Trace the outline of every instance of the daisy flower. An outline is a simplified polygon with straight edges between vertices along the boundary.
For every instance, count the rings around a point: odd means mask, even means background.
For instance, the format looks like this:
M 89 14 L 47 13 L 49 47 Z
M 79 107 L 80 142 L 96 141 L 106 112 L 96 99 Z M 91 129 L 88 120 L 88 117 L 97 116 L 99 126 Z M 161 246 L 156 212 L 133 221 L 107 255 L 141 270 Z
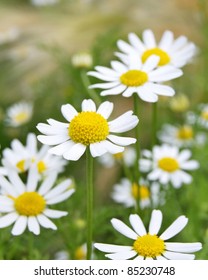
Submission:
M 72 65 L 77 68 L 90 68 L 92 66 L 93 62 L 92 55 L 90 53 L 84 52 L 79 52 L 81 53 L 77 53 L 72 56 Z
M 0 228 L 4 228 L 13 224 L 14 223 L 11 233 L 14 235 L 21 235 L 27 227 L 28 230 L 36 235 L 40 235 L 40 226 L 57 230 L 56 225 L 48 218 L 59 218 L 68 214 L 68 213 L 64 211 L 54 210 L 50 209 L 50 205 L 56 204 L 67 199 L 72 195 L 74 191 L 71 187 L 72 181 L 69 179 L 65 180 L 54 187 L 53 186 L 57 178 L 57 173 L 55 172 L 46 177 L 38 188 L 38 183 L 39 177 L 36 168 L 30 168 L 26 183 L 23 182 L 15 171 L 11 170 L 8 174 L 8 179 L 0 175 L 0 185 L 2 188 L 2 195 L 0 195 L 0 213 L 4 213 L 0 218 Z
M 190 147 L 195 145 L 196 146 L 201 146 L 205 143 L 206 139 L 206 135 L 203 133 L 199 133 L 195 134 L 193 128 L 189 125 L 175 126 L 167 124 L 165 124 L 159 132 L 158 137 L 162 143 L 166 143 L 172 145 L 174 145 L 180 147 Z
M 185 112 L 189 109 L 190 105 L 190 102 L 188 98 L 185 94 L 181 93 L 178 93 L 178 94 L 174 96 L 174 97 L 169 100 L 169 106 L 172 111 L 176 113 L 181 113 Z
M 6 113 L 6 117 L 5 121 L 8 126 L 17 127 L 29 122 L 31 120 L 33 111 L 33 106 L 31 103 L 25 102 L 18 102 L 20 103 L 16 103 L 7 109 Z
M 176 39 L 174 39 L 174 35 L 172 31 L 166 30 L 163 34 L 161 39 L 158 44 L 152 31 L 148 29 L 143 32 L 141 41 L 136 34 L 132 33 L 128 34 L 129 43 L 124 42 L 123 40 L 119 40 L 117 44 L 122 53 L 117 52 L 116 55 L 122 59 L 126 63 L 128 60 L 128 56 L 134 54 L 139 54 L 143 63 L 147 61 L 148 58 L 152 55 L 156 55 L 159 57 L 159 61 L 158 66 L 165 66 L 170 65 L 178 68 L 182 67 L 191 61 L 191 60 L 196 53 L 197 49 L 194 43 L 188 41 L 188 39 L 184 36 L 180 36 Z
M 62 172 L 67 162 L 63 159 L 57 156 L 52 155 L 48 153 L 49 146 L 43 145 L 38 151 L 37 144 L 37 139 L 35 133 L 29 133 L 27 136 L 26 145 L 24 146 L 18 139 L 14 139 L 11 143 L 11 148 L 7 148 L 3 150 L 2 155 L 3 153 L 2 164 L 7 168 L 11 168 L 15 170 L 19 173 L 26 172 L 31 166 L 35 164 L 40 175 L 46 175 L 53 171 L 58 172 Z
M 155 69 L 157 66 L 159 61 L 159 57 L 154 55 L 150 56 L 143 64 L 138 54 L 133 56 L 129 57 L 128 65 L 117 61 L 112 61 L 111 64 L 112 69 L 107 67 L 100 66 L 96 66 L 95 69 L 97 71 L 89 71 L 88 74 L 104 81 L 104 83 L 100 83 L 96 84 L 90 86 L 90 88 L 98 88 L 105 89 L 101 91 L 101 96 L 112 95 L 116 95 L 121 94 L 125 97 L 129 97 L 136 93 L 143 100 L 147 102 L 158 102 L 158 95 L 173 96 L 175 93 L 174 89 L 167 85 L 162 85 L 163 82 L 169 81 L 182 75 L 182 71 L 171 66 L 165 66 Z
M 112 133 L 120 133 L 128 131 L 133 128 L 138 124 L 138 119 L 131 110 L 118 117 L 114 120 L 109 122 L 107 121 L 113 109 L 113 103 L 107 101 L 102 103 L 96 111 L 96 104 L 90 99 L 82 101 L 82 112 L 78 113 L 72 105 L 68 104 L 62 106 L 61 109 L 63 115 L 68 123 L 64 123 L 51 119 L 48 120 L 48 124 L 41 123 L 37 125 L 37 130 L 46 135 L 39 135 L 38 140 L 44 144 L 50 145 L 54 145 L 56 146 L 48 150 L 50 153 L 63 156 L 66 160 L 78 160 L 84 153 L 87 147 L 89 147 L 92 156 L 95 157 L 100 156 L 108 152 L 114 154 L 123 152 L 124 148 L 123 146 L 127 146 L 136 142 L 135 138 L 113 135 Z
M 151 191 L 148 182 L 142 178 L 140 179 L 139 184 L 135 183 L 132 183 L 129 179 L 125 178 L 123 178 L 119 184 L 115 184 L 113 187 L 113 192 L 111 193 L 111 197 L 114 201 L 122 204 L 126 207 L 136 207 L 139 200 L 140 208 L 142 209 L 150 207 L 151 203 Z
M 133 166 L 136 159 L 136 153 L 134 148 L 130 147 L 125 147 L 124 151 L 116 154 L 113 154 L 107 153 L 103 155 L 98 158 L 99 161 L 104 167 L 109 168 L 113 167 L 117 162 L 121 162 L 127 166 L 128 167 L 129 167 Z
M 148 232 L 146 229 L 140 217 L 136 214 L 130 214 L 129 219 L 132 229 L 124 223 L 118 219 L 114 218 L 111 221 L 113 228 L 123 235 L 133 240 L 133 244 L 129 246 L 123 245 L 116 245 L 99 243 L 95 243 L 94 247 L 103 252 L 108 253 L 105 256 L 110 259 L 115 260 L 126 260 L 130 259 L 139 260 L 193 260 L 195 257 L 195 255 L 190 253 L 196 252 L 202 249 L 202 244 L 198 242 L 192 243 L 166 242 L 168 240 L 179 233 L 187 225 L 188 219 L 184 216 L 179 216 L 162 234 L 158 234 L 160 230 L 163 218 L 161 210 L 153 210 L 151 216 Z
M 154 146 L 152 152 L 147 150 L 143 152 L 143 156 L 147 158 L 140 159 L 140 165 L 141 171 L 146 172 L 150 171 L 147 177 L 148 180 L 154 180 L 152 181 L 158 180 L 161 184 L 165 185 L 171 182 L 174 188 L 180 188 L 184 184 L 190 184 L 192 181 L 192 176 L 185 171 L 195 170 L 199 168 L 199 163 L 194 160 L 188 160 L 191 156 L 191 151 L 187 149 L 180 151 L 178 147 L 174 146 L 170 146 L 166 144 L 159 146 Z

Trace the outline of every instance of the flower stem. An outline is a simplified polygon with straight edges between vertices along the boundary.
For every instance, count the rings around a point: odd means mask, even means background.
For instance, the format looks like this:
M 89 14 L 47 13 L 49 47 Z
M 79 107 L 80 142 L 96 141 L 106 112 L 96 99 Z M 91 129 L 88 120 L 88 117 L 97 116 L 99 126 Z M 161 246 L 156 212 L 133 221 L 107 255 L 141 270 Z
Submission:
M 101 102 L 101 100 L 99 96 L 94 90 L 89 88 L 90 84 L 91 85 L 87 75 L 85 71 L 81 71 L 81 77 L 83 84 L 85 87 L 87 91 L 87 92 L 92 100 L 96 103 L 97 107 Z
M 91 258 L 92 252 L 92 248 L 93 230 L 93 159 L 90 153 L 90 150 L 88 146 L 86 153 L 86 167 L 87 187 L 87 259 L 90 260 Z
M 153 102 L 152 109 L 152 147 L 153 149 L 154 145 L 156 145 L 156 141 L 157 127 L 157 102 L 155 102 L 154 104 Z

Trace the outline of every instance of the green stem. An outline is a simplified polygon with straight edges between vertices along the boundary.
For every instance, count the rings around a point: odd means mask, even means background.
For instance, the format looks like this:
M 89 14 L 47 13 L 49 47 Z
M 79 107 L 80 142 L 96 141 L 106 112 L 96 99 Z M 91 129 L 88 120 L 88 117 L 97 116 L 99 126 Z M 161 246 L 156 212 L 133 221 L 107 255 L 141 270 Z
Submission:
M 91 258 L 92 252 L 92 248 L 93 230 L 93 159 L 90 153 L 90 150 L 88 146 L 86 153 L 86 167 L 87 187 L 87 259 L 90 260 Z
M 157 130 L 157 103 L 155 103 L 157 102 L 153 103 L 152 108 L 152 149 L 156 144 L 156 140 L 157 136 L 156 138 Z
M 85 87 L 87 91 L 87 92 L 92 100 L 94 100 L 97 106 L 101 103 L 101 100 L 99 96 L 94 90 L 89 88 L 89 87 L 91 84 L 85 71 L 81 71 L 81 77 L 83 84 Z

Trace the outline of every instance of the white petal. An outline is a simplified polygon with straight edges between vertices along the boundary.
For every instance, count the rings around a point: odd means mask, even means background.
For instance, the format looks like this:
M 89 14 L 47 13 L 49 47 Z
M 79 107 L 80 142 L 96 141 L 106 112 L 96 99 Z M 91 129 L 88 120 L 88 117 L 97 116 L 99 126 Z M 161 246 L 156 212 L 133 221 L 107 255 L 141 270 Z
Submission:
M 71 185 L 72 184 L 72 180 L 71 179 L 67 179 L 60 183 L 46 194 L 46 195 L 43 197 L 47 200 L 57 196 L 58 195 L 62 193 L 68 189 Z
M 0 175 L 0 185 L 4 191 L 8 194 L 9 194 L 14 197 L 18 196 L 18 192 L 14 186 L 9 182 L 8 181 L 7 179 Z
M 62 114 L 67 121 L 70 122 L 78 113 L 76 109 L 70 104 L 66 104 L 61 106 L 61 110 Z
M 143 101 L 150 102 L 154 103 L 158 101 L 158 97 L 155 93 L 150 91 L 149 92 L 144 88 L 146 87 L 138 87 L 137 91 L 138 95 Z
M 133 96 L 131 95 L 137 91 L 136 87 L 128 87 L 122 94 L 122 96 L 127 97 Z
M 184 216 L 180 216 L 160 235 L 160 238 L 164 240 L 167 240 L 178 234 L 179 232 L 183 230 L 183 228 L 187 225 L 188 221 L 188 219 Z
M 181 163 L 187 160 L 191 157 L 191 151 L 186 149 L 184 150 L 182 150 L 178 156 L 178 161 Z
M 137 255 L 137 252 L 133 250 L 129 251 L 120 252 L 111 254 L 106 254 L 105 256 L 110 259 L 117 260 L 126 260 L 130 259 L 136 255 Z
M 181 163 L 180 166 L 182 169 L 189 170 L 194 170 L 199 168 L 199 164 L 198 162 L 194 160 L 189 160 L 191 161 Z
M 121 146 L 127 146 L 131 144 L 133 144 L 137 141 L 135 140 L 137 139 L 129 137 L 125 137 L 113 135 L 109 135 L 107 138 L 114 143 Z
M 65 211 L 55 210 L 49 209 L 45 209 L 43 213 L 44 215 L 50 218 L 59 218 L 67 215 L 69 213 Z
M 144 43 L 148 49 L 151 48 L 149 49 L 156 47 L 156 43 L 154 35 L 152 31 L 152 30 L 147 29 L 147 31 L 146 29 L 143 33 L 143 37 L 142 35 Z
M 103 83 L 94 84 L 89 86 L 90 89 L 94 88 L 107 89 L 112 88 L 119 85 L 121 83 L 118 81 L 115 82 Z
M 194 243 L 185 243 L 169 242 L 165 242 L 165 244 L 166 250 L 175 252 L 188 253 L 192 253 L 198 251 L 202 249 L 202 244 L 198 242 Z
M 15 186 L 15 188 L 18 193 L 19 194 L 23 193 L 25 190 L 25 186 L 19 176 L 17 172 L 12 170 L 8 173 L 8 178 L 9 178 L 11 183 Z
M 67 135 L 67 131 L 66 127 L 57 127 L 47 124 L 43 123 L 39 123 L 36 127 L 39 131 L 40 132 L 46 135 L 51 136 L 49 135 L 54 136 L 59 134 L 62 135 Z
M 177 171 L 171 174 L 170 175 L 170 179 L 173 186 L 173 187 L 178 188 L 180 188 L 182 184 L 183 183 L 182 178 L 180 174 L 180 171 Z
M 187 39 L 185 36 L 179 36 L 173 43 L 171 47 L 171 50 L 172 52 L 176 51 L 180 49 L 184 46 L 185 46 L 188 40 Z
M 190 254 L 186 254 L 171 252 L 166 251 L 166 252 L 163 253 L 163 254 L 167 259 L 172 260 L 194 260 L 195 256 L 196 255 Z
M 112 61 L 111 64 L 112 68 L 120 74 L 125 73 L 127 71 L 128 71 L 127 65 L 126 67 L 123 63 L 122 63 L 118 61 Z
M 156 256 L 156 259 L 159 260 L 166 260 L 168 259 L 162 256 Z
M 154 170 L 148 174 L 147 178 L 149 179 L 147 180 L 154 180 L 152 181 L 157 180 L 160 178 L 160 177 L 162 173 L 163 172 L 159 169 L 156 169 Z M 147 160 L 147 163 L 151 161 Z
M 36 218 L 37 217 L 31 216 L 29 217 L 28 218 L 28 227 L 29 231 L 34 233 L 35 235 L 39 235 L 40 233 L 40 227 L 38 222 Z
M 152 70 L 157 67 L 158 63 L 159 63 L 160 57 L 155 55 L 151 55 L 145 62 L 142 68 L 142 71 L 147 72 L 151 71 Z
M 100 96 L 113 95 L 117 95 L 123 92 L 127 87 L 126 85 L 120 84 L 119 85 L 113 88 L 105 90 L 100 93 L 102 95 Z
M 16 236 L 19 235 L 21 235 L 25 230 L 27 226 L 27 217 L 25 216 L 19 216 L 16 221 L 12 229 L 11 233 Z
M 32 155 L 35 155 L 37 152 L 37 139 L 35 134 L 33 133 L 29 133 L 27 137 L 27 142 L 26 146 L 29 151 L 30 151 Z
M 39 194 L 43 196 L 51 189 L 57 178 L 57 172 L 52 172 L 54 173 L 50 173 L 49 176 L 46 177 L 42 183 L 38 191 Z
M 169 86 L 165 85 L 158 84 L 152 83 L 148 83 L 145 85 L 145 89 L 155 93 L 159 95 L 166 96 L 173 96 L 175 93 L 174 89 Z
M 51 135 L 47 136 L 43 135 L 38 135 L 37 137 L 40 142 L 46 145 L 57 145 L 62 143 L 68 140 L 69 140 L 69 136 L 67 134 L 63 135 L 64 134 L 61 134 L 57 135 Z
M 119 133 L 125 132 L 132 129 L 133 128 L 137 125 L 139 121 L 137 116 L 131 114 L 133 113 L 132 111 L 128 111 L 112 121 L 108 123 L 109 125 L 109 131 L 112 132 Z
M 117 45 L 119 49 L 123 52 L 127 54 L 135 53 L 136 52 L 134 48 L 130 45 L 124 41 L 122 40 L 118 40 Z
M 139 38 L 135 33 L 130 33 L 128 36 L 130 42 L 135 49 L 138 49 L 136 50 L 140 52 L 138 53 L 141 53 L 145 51 L 145 47 L 141 40 Z
M 103 145 L 105 150 L 110 153 L 113 154 L 115 154 L 120 153 L 124 151 L 124 147 L 119 146 L 112 143 L 106 140 L 102 142 Z
M 171 66 L 163 66 L 149 73 L 149 81 L 156 82 L 163 82 L 171 80 L 181 76 L 183 74 L 182 70 L 176 68 Z
M 47 204 L 49 205 L 56 204 L 65 200 L 69 198 L 75 191 L 75 189 L 71 189 L 57 196 L 47 200 Z
M 9 226 L 16 221 L 19 216 L 16 212 L 11 212 L 13 213 L 10 213 L 0 217 L 0 228 L 3 228 Z
M 14 200 L 6 196 L 0 195 L 0 212 L 2 213 L 6 213 L 14 211 Z
M 112 102 L 107 101 L 102 103 L 101 104 L 98 109 L 97 112 L 98 113 L 102 115 L 105 119 L 109 119 L 108 118 L 111 114 L 113 110 L 114 105 L 113 104 Z
M 29 192 L 34 191 L 36 189 L 38 182 L 39 178 L 38 173 L 36 166 L 32 166 L 29 171 L 27 179 L 26 190 Z
M 102 142 L 98 142 L 96 143 L 90 144 L 90 150 L 92 157 L 96 157 L 101 156 L 107 152 L 107 150 L 105 146 L 105 143 L 102 143 L 105 141 L 100 141 Z
M 47 121 L 50 125 L 55 127 L 56 128 L 67 128 L 68 127 L 68 123 L 64 123 L 53 119 L 48 119 Z
M 94 100 L 89 99 L 85 99 L 84 101 L 83 99 L 82 106 L 82 111 L 88 112 L 87 111 L 91 112 L 95 112 L 96 110 L 96 106 L 94 102 L 92 101 Z
M 144 260 L 144 257 L 139 255 L 132 260 Z
M 144 225 L 139 215 L 135 214 L 131 214 L 129 218 L 130 222 L 131 225 L 135 232 L 140 236 L 146 235 L 146 233 L 147 233 Z
M 56 225 L 52 222 L 45 216 L 42 214 L 41 214 L 37 216 L 37 219 L 40 225 L 45 228 L 49 228 L 55 230 L 57 229 Z
M 75 143 L 73 141 L 69 140 L 65 142 L 58 145 L 54 147 L 49 149 L 48 151 L 50 154 L 54 154 L 55 155 L 60 156 L 62 155 L 72 147 Z
M 64 152 L 63 156 L 65 159 L 75 161 L 79 159 L 84 153 L 86 149 L 86 146 L 80 143 L 76 143 L 78 144 L 74 144 L 68 151 Z
M 100 66 L 96 66 L 95 69 L 95 70 L 104 75 L 110 76 L 110 77 L 114 76 L 112 77 L 117 77 L 118 75 L 118 73 L 111 69 L 107 67 Z
M 151 216 L 149 227 L 149 233 L 152 235 L 157 235 L 160 229 L 162 222 L 162 212 L 159 210 L 153 210 Z
M 117 82 L 118 78 L 116 78 L 113 76 L 114 77 L 110 76 L 109 76 L 102 74 L 99 73 L 94 71 L 90 71 L 86 74 L 92 76 L 104 81 L 111 82 Z
M 182 179 L 183 183 L 188 184 L 190 184 L 192 181 L 192 176 L 189 174 L 181 170 L 179 172 Z
M 95 242 L 94 247 L 103 252 L 109 253 L 113 253 L 120 252 L 128 251 L 132 250 L 132 246 L 115 245 L 109 244 L 100 243 L 96 243 Z
M 136 240 L 138 236 L 135 232 L 121 221 L 115 218 L 111 219 L 111 222 L 114 228 L 119 232 L 125 236 L 131 239 Z
M 169 50 L 171 47 L 174 39 L 173 32 L 172 32 L 168 30 L 164 32 L 162 37 L 159 43 L 159 48 L 163 49 L 164 50 Z

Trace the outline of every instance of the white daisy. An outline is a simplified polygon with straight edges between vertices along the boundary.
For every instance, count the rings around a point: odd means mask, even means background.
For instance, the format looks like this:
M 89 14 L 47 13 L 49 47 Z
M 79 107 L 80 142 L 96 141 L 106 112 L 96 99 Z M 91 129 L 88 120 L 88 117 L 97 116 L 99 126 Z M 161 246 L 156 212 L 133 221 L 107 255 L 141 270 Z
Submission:
M 130 147 L 125 147 L 124 151 L 120 153 L 114 154 L 107 153 L 103 155 L 98 158 L 99 162 L 105 167 L 109 168 L 113 167 L 116 163 L 120 162 L 124 164 L 128 167 L 130 167 L 134 165 L 136 158 L 136 153 L 134 148 Z
M 77 68 L 90 68 L 92 66 L 93 62 L 92 55 L 90 53 L 84 52 L 79 52 L 81 53 L 77 53 L 73 55 L 71 61 L 72 59 L 72 65 Z
M 133 54 L 137 54 L 140 56 L 143 63 L 152 55 L 157 55 L 159 58 L 159 62 L 158 66 L 171 65 L 178 68 L 182 67 L 188 63 L 189 63 L 196 53 L 197 49 L 194 43 L 188 41 L 188 39 L 184 36 L 180 36 L 176 39 L 174 39 L 174 35 L 172 31 L 166 30 L 163 34 L 161 39 L 159 43 L 157 43 L 154 35 L 152 31 L 148 29 L 143 32 L 142 37 L 143 40 L 140 40 L 136 34 L 132 33 L 128 34 L 129 43 L 124 42 L 123 40 L 119 40 L 117 44 L 119 49 L 124 53 L 116 53 L 116 55 L 122 59 L 125 63 L 128 62 L 128 56 Z
M 44 144 L 56 146 L 49 150 L 50 153 L 63 156 L 66 160 L 78 160 L 84 153 L 87 147 L 89 147 L 92 156 L 95 157 L 100 156 L 107 152 L 114 154 L 123 152 L 125 146 L 129 145 L 136 142 L 135 138 L 117 136 L 110 133 L 120 133 L 128 131 L 133 128 L 138 124 L 138 119 L 131 110 L 118 117 L 114 120 L 109 122 L 107 120 L 112 112 L 113 108 L 113 103 L 107 101 L 101 104 L 97 110 L 94 102 L 91 99 L 82 101 L 82 112 L 78 113 L 72 105 L 68 104 L 62 106 L 61 109 L 63 115 L 68 123 L 64 123 L 51 119 L 48 120 L 48 124 L 41 123 L 37 125 L 37 130 L 46 135 L 39 135 L 38 140 Z
M 46 177 L 38 188 L 38 183 L 39 177 L 36 168 L 31 168 L 29 171 L 26 184 L 23 182 L 15 171 L 11 170 L 8 174 L 8 179 L 0 175 L 0 185 L 2 188 L 2 195 L 0 195 L 0 213 L 4 213 L 0 218 L 0 228 L 4 228 L 13 224 L 14 223 L 11 233 L 14 235 L 20 235 L 27 229 L 37 235 L 40 234 L 40 226 L 57 230 L 56 225 L 48 218 L 59 218 L 68 214 L 64 211 L 54 210 L 50 209 L 50 205 L 56 204 L 67 199 L 72 195 L 74 191 L 71 187 L 72 181 L 69 179 L 65 180 L 54 187 L 53 186 L 57 178 L 57 174 L 55 171 Z
M 20 103 L 16 103 L 7 109 L 5 122 L 8 126 L 17 127 L 29 122 L 31 120 L 33 112 L 33 106 L 31 103 L 25 102 L 18 102 Z
M 150 190 L 148 182 L 142 178 L 140 180 L 139 184 L 135 183 L 132 183 L 129 179 L 125 178 L 123 178 L 119 184 L 115 184 L 113 187 L 113 191 L 111 194 L 112 199 L 117 202 L 122 204 L 126 207 L 136 207 L 139 200 L 140 209 L 141 208 L 142 209 L 150 207 L 151 203 L 150 196 L 151 198 L 151 190 Z
M 11 148 L 7 148 L 3 150 L 2 164 L 7 168 L 16 170 L 19 173 L 26 172 L 31 166 L 35 164 L 40 175 L 46 175 L 52 172 L 62 172 L 67 162 L 63 159 L 57 156 L 52 155 L 48 153 L 49 146 L 43 145 L 38 151 L 37 144 L 37 139 L 35 134 L 29 133 L 27 136 L 26 145 L 24 146 L 18 139 L 14 139 L 11 143 Z
M 123 245 L 116 245 L 100 243 L 95 243 L 94 247 L 103 252 L 109 253 L 105 255 L 108 259 L 116 260 L 126 260 L 130 259 L 139 260 L 191 260 L 195 259 L 195 255 L 190 253 L 196 252 L 202 249 L 202 244 L 198 242 L 192 243 L 166 242 L 168 240 L 179 233 L 187 225 L 188 219 L 184 216 L 179 216 L 162 234 L 158 235 L 161 227 L 162 221 L 162 212 L 159 210 L 153 210 L 152 213 L 150 222 L 148 232 L 147 232 L 143 223 L 140 217 L 136 214 L 130 214 L 129 219 L 132 229 L 121 221 L 115 218 L 114 217 L 111 221 L 113 228 L 123 235 L 133 240 L 133 244 L 129 246 Z
M 199 111 L 200 109 L 199 115 L 197 117 L 197 123 L 202 127 L 206 129 L 208 129 L 208 104 L 200 104 L 199 107 Z
M 95 69 L 98 72 L 92 71 L 88 72 L 88 74 L 104 81 L 106 83 L 102 83 L 91 85 L 90 88 L 98 88 L 105 89 L 101 91 L 101 96 L 112 95 L 116 95 L 121 94 L 125 97 L 132 96 L 133 93 L 137 93 L 140 98 L 145 101 L 150 102 L 158 102 L 158 95 L 173 96 L 175 93 L 174 89 L 167 85 L 162 85 L 163 82 L 169 81 L 182 75 L 182 71 L 171 66 L 166 66 L 155 69 L 157 66 L 159 61 L 159 57 L 154 55 L 150 57 L 146 60 L 144 64 L 141 61 L 140 57 L 136 55 L 129 57 L 129 61 L 128 66 L 120 62 L 116 61 L 111 62 L 112 69 L 106 67 L 100 66 L 96 66 Z
M 195 133 L 191 125 L 173 126 L 174 125 L 165 124 L 159 132 L 158 137 L 162 143 L 164 143 L 181 147 L 201 146 L 205 144 L 206 140 L 206 135 L 203 133 Z
M 180 151 L 178 147 L 174 146 L 170 146 L 166 144 L 159 146 L 154 146 L 152 151 L 144 151 L 143 154 L 145 158 L 140 159 L 140 165 L 141 171 L 146 172 L 150 171 L 147 177 L 148 179 L 153 181 L 158 180 L 161 184 L 165 185 L 170 182 L 176 188 L 180 188 L 184 184 L 190 184 L 192 181 L 192 176 L 183 170 L 191 171 L 199 168 L 199 163 L 195 160 L 188 160 L 191 156 L 191 151 L 187 149 Z

